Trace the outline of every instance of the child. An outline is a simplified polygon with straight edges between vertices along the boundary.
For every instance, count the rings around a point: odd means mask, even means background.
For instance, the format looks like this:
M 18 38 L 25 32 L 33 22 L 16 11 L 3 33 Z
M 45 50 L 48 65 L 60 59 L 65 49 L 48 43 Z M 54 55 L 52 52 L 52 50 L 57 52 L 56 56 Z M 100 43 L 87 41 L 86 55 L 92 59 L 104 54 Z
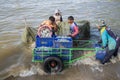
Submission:
M 38 29 L 38 35 L 40 35 L 41 29 L 41 27 L 48 26 L 46 27 L 50 27 L 48 28 L 53 32 L 54 36 L 56 31 L 57 31 L 57 26 L 55 20 L 56 19 L 52 16 L 50 16 L 49 19 L 42 22 Z
M 70 33 L 72 34 L 67 35 L 73 38 L 74 39 L 79 39 L 79 35 L 77 34 L 79 34 L 79 30 L 77 25 L 74 21 L 74 17 L 73 16 L 69 16 L 68 18 L 68 22 L 70 25 Z

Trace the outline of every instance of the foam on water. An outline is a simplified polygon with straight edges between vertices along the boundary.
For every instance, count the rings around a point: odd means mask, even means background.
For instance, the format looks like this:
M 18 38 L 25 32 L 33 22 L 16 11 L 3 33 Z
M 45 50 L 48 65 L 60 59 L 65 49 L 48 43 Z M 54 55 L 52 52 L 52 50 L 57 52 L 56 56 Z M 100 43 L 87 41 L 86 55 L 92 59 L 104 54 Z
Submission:
M 93 56 L 92 58 L 88 58 L 81 60 L 76 61 L 73 65 L 81 65 L 81 64 L 93 66 L 95 65 L 99 65 L 100 63 L 98 61 L 97 62 Z
M 95 66 L 91 66 L 91 69 L 94 73 L 96 71 L 103 72 L 103 67 L 98 65 L 93 65 Z
M 28 69 L 20 71 L 19 76 L 22 77 L 31 76 L 37 74 L 37 70 L 35 66 L 33 66 L 29 69 Z
M 75 66 L 79 65 L 83 64 L 81 65 L 86 65 L 90 66 L 90 68 L 93 72 L 98 71 L 99 72 L 103 72 L 103 68 L 104 64 L 103 66 L 98 60 L 96 60 L 94 56 L 90 58 L 88 58 L 81 60 L 76 61 L 73 65 Z M 118 57 L 116 57 L 118 58 L 114 57 L 110 60 L 111 62 L 110 63 L 106 63 L 105 65 L 112 64 L 114 64 L 118 62 L 119 60 L 120 62 L 120 52 L 118 52 Z
M 19 76 L 21 77 L 25 77 L 35 75 L 36 74 L 43 75 L 47 74 L 40 68 L 40 65 L 33 65 L 29 68 L 25 69 L 21 71 L 20 70 Z
M 16 64 L 17 65 L 13 65 L 4 71 L 3 70 L 0 74 L 0 80 L 2 79 L 2 80 L 10 76 L 19 77 L 17 76 L 22 77 L 26 77 L 38 74 L 41 75 L 46 75 L 46 73 L 41 69 L 40 65 L 33 65 L 33 64 L 30 66 L 29 67 L 24 65 Z

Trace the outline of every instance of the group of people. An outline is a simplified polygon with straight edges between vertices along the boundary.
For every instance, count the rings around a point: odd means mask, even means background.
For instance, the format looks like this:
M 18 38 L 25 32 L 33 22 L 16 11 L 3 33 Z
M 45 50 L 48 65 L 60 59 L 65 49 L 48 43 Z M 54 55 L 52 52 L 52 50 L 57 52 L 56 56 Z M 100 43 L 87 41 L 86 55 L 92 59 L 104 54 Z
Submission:
M 59 31 L 58 30 L 58 24 L 63 21 L 62 16 L 60 10 L 55 10 L 55 14 L 54 15 L 49 17 L 49 19 L 44 21 L 41 23 L 39 28 L 38 29 L 38 33 L 39 35 L 39 31 L 41 27 L 45 25 L 46 26 L 47 26 L 55 32 Z M 74 17 L 73 16 L 69 16 L 68 18 L 68 22 L 70 25 L 70 34 L 69 34 L 65 36 L 69 36 L 75 39 L 78 39 L 79 30 L 77 25 L 74 21 Z M 55 33 L 54 32 L 54 34 L 55 34 Z
M 110 60 L 112 56 L 115 56 L 116 58 L 120 44 L 120 40 L 111 30 L 105 23 L 105 21 L 102 21 L 102 25 L 97 25 L 98 30 L 100 31 L 101 39 L 98 43 L 102 43 L 102 48 L 107 49 L 107 53 L 104 58 L 103 61 L 100 62 L 103 64 L 104 64 Z M 63 21 L 62 16 L 60 10 L 56 10 L 54 15 L 49 17 L 49 19 L 41 23 L 40 26 L 41 26 L 45 25 L 50 27 L 50 28 L 54 30 L 54 32 L 57 32 L 58 28 L 57 25 L 60 24 L 58 23 Z M 78 36 L 80 32 L 77 25 L 74 21 L 74 17 L 73 16 L 69 16 L 68 18 L 68 22 L 70 25 L 70 34 L 66 36 L 72 37 L 74 39 L 79 39 L 79 36 Z M 38 31 L 39 33 L 39 28 Z

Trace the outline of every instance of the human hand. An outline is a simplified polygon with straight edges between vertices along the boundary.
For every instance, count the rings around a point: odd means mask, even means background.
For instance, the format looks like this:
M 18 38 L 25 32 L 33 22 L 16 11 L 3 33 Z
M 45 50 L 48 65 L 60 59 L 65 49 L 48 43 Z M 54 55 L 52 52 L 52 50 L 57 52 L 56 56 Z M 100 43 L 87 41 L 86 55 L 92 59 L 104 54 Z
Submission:
M 73 36 L 70 34 L 66 36 L 71 37 Z
M 105 49 L 104 45 L 103 47 L 102 45 L 102 49 Z
M 99 30 L 101 28 L 100 25 L 96 24 L 96 26 Z
M 102 42 L 102 40 L 100 40 L 96 43 L 101 44 Z

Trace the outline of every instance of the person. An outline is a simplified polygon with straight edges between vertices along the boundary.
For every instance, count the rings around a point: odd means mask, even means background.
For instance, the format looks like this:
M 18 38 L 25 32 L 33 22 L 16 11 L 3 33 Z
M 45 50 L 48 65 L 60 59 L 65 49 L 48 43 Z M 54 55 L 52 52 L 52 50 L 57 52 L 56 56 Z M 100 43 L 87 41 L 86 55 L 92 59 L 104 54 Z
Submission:
M 57 31 L 57 25 L 55 21 L 55 18 L 52 16 L 50 16 L 48 20 L 43 21 L 40 25 L 41 26 L 45 25 L 51 28 L 54 28 L 55 31 Z
M 101 43 L 102 41 L 102 48 L 105 49 L 106 49 L 106 54 L 104 58 L 101 62 L 103 64 L 104 64 L 110 61 L 111 57 L 114 56 L 116 57 L 118 54 L 118 50 L 119 46 L 118 43 L 119 45 L 118 41 L 119 43 L 118 39 L 119 41 L 118 37 L 115 36 L 115 35 L 111 30 L 106 24 L 104 20 L 101 21 L 102 25 L 100 26 L 101 25 L 97 25 L 98 30 L 99 29 L 101 37 L 101 40 L 97 43 Z
M 74 40 L 79 39 L 78 33 L 79 35 L 79 30 L 77 25 L 74 21 L 74 17 L 73 16 L 69 16 L 68 18 L 68 22 L 70 25 L 70 34 L 68 36 L 72 37 Z
M 50 28 L 52 31 L 54 36 L 56 31 L 57 33 L 58 28 L 57 27 L 57 23 L 56 25 L 55 18 L 52 16 L 50 16 L 48 20 L 43 21 L 40 25 L 38 29 L 38 34 L 40 34 L 40 30 L 42 26 L 46 26 Z
M 53 15 L 55 19 L 56 24 L 58 24 L 58 23 L 63 21 L 61 13 L 59 9 L 57 9 L 56 11 L 55 9 L 55 14 Z

